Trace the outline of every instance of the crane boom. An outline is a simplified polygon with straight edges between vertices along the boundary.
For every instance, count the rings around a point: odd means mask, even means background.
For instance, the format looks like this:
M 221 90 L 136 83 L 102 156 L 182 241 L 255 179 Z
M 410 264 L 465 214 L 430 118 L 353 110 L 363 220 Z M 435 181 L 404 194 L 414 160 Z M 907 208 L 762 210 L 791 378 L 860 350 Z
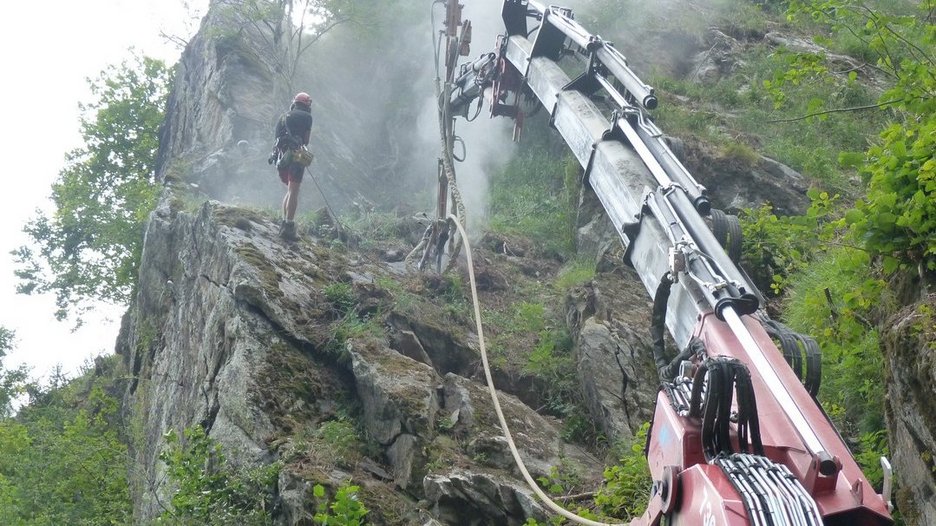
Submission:
M 610 43 L 590 33 L 574 20 L 572 10 L 528 0 L 503 0 L 502 15 L 505 28 L 493 51 L 461 66 L 447 88 L 448 116 L 467 116 L 470 103 L 486 99 L 492 116 L 509 116 L 522 125 L 519 94 L 531 95 L 549 112 L 550 120 L 584 170 L 584 180 L 595 194 L 624 243 L 626 260 L 633 266 L 654 302 L 655 356 L 662 381 L 646 450 L 654 482 L 649 509 L 633 525 L 678 524 L 815 524 L 892 525 L 887 503 L 870 486 L 840 436 L 813 397 L 818 389 L 818 348 L 810 338 L 794 334 L 764 314 L 760 293 L 730 254 L 738 250 L 709 226 L 723 220 L 724 214 L 713 209 L 705 190 L 675 156 L 648 113 L 659 104 L 653 90 L 631 70 L 624 55 Z M 587 59 L 587 70 L 572 79 L 557 63 L 571 52 Z M 663 358 L 662 339 L 663 324 L 683 352 L 671 363 Z M 806 353 L 806 375 L 801 374 L 800 350 Z M 598 106 L 596 94 L 611 105 Z M 783 354 L 770 336 L 780 339 Z

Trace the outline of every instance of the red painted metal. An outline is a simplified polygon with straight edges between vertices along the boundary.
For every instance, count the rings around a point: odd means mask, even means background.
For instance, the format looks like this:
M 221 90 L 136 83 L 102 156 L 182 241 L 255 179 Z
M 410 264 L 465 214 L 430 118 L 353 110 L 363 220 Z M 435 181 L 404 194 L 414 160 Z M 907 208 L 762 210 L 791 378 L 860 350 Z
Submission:
M 825 451 L 833 455 L 838 470 L 827 476 L 819 473 L 819 465 L 776 397 L 764 384 L 763 376 L 727 324 L 711 313 L 701 316 L 694 335 L 704 342 L 709 356 L 724 356 L 738 359 L 748 366 L 754 387 L 765 455 L 774 462 L 786 465 L 814 499 L 826 525 L 873 526 L 892 524 L 885 503 L 868 483 L 832 424 L 800 382 L 759 322 L 750 316 L 743 316 L 742 320 L 760 349 L 820 441 Z M 677 470 L 678 498 L 669 517 L 671 524 L 748 524 L 744 508 L 738 495 L 720 468 L 707 463 L 702 450 L 700 419 L 678 414 L 662 390 L 658 395 L 656 408 L 647 446 L 647 456 L 654 481 L 664 481 L 667 465 Z M 645 515 L 631 522 L 632 526 L 648 526 L 660 524 L 667 495 L 657 490 Z

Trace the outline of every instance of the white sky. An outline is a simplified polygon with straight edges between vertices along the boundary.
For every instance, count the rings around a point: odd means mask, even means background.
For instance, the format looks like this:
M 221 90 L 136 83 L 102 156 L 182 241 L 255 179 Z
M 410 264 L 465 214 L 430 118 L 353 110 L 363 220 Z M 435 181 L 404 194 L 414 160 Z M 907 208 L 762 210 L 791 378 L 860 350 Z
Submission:
M 97 315 L 88 316 L 84 327 L 72 333 L 72 322 L 56 322 L 54 298 L 17 295 L 13 261 L 9 252 L 27 242 L 21 228 L 41 208 L 48 210 L 51 186 L 63 164 L 65 152 L 80 146 L 78 102 L 91 102 L 86 78 L 96 78 L 100 71 L 129 57 L 129 47 L 172 64 L 178 60 L 182 50 L 160 37 L 160 31 L 187 39 L 197 28 L 197 14 L 203 12 L 208 0 L 58 0 L 48 3 L 6 2 L 0 22 L 0 66 L 3 70 L 0 91 L 0 159 L 3 181 L 0 203 L 0 325 L 17 332 L 17 349 L 3 360 L 8 368 L 23 363 L 30 365 L 34 377 L 45 377 L 57 363 L 71 376 L 89 357 L 112 353 L 123 308 L 103 306 Z

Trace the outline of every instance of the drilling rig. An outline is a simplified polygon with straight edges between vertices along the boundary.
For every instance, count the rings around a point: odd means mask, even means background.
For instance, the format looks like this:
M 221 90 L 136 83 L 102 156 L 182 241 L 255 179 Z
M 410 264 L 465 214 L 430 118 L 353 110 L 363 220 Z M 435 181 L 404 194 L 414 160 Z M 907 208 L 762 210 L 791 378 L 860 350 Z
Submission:
M 649 114 L 658 104 L 653 88 L 641 81 L 616 46 L 589 32 L 577 22 L 571 9 L 544 5 L 532 0 L 503 0 L 504 33 L 497 38 L 494 49 L 458 66 L 457 57 L 469 55 L 470 22 L 460 20 L 463 6 L 456 0 L 435 0 L 445 6 L 445 29 L 439 32 L 438 49 L 445 48 L 445 79 L 437 89 L 444 158 L 440 160 L 439 231 L 444 232 L 447 183 L 455 177 L 452 156 L 455 118 L 471 119 L 485 108 L 490 116 L 515 119 L 514 140 L 519 138 L 523 125 L 522 99 L 530 99 L 548 112 L 550 126 L 559 133 L 583 169 L 583 182 L 599 200 L 625 247 L 625 261 L 635 269 L 653 302 L 652 327 L 653 350 L 661 385 L 645 450 L 653 480 L 648 510 L 631 525 L 892 525 L 888 477 L 883 496 L 870 486 L 839 434 L 817 402 L 821 364 L 818 346 L 813 339 L 796 333 L 767 316 L 762 296 L 740 266 L 741 230 L 737 218 L 713 208 L 706 191 L 677 158 Z M 588 66 L 573 79 L 558 62 L 575 54 Z M 675 358 L 666 358 L 663 331 L 667 330 L 680 351 Z

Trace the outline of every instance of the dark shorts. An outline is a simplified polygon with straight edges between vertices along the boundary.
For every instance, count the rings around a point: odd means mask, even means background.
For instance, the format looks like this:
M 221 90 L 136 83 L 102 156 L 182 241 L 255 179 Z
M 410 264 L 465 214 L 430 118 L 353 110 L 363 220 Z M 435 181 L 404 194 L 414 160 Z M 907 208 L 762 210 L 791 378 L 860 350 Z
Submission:
M 287 184 L 291 181 L 297 183 L 301 183 L 304 171 L 304 167 L 300 164 L 296 163 L 292 163 L 288 168 L 278 170 L 279 176 L 283 184 Z

